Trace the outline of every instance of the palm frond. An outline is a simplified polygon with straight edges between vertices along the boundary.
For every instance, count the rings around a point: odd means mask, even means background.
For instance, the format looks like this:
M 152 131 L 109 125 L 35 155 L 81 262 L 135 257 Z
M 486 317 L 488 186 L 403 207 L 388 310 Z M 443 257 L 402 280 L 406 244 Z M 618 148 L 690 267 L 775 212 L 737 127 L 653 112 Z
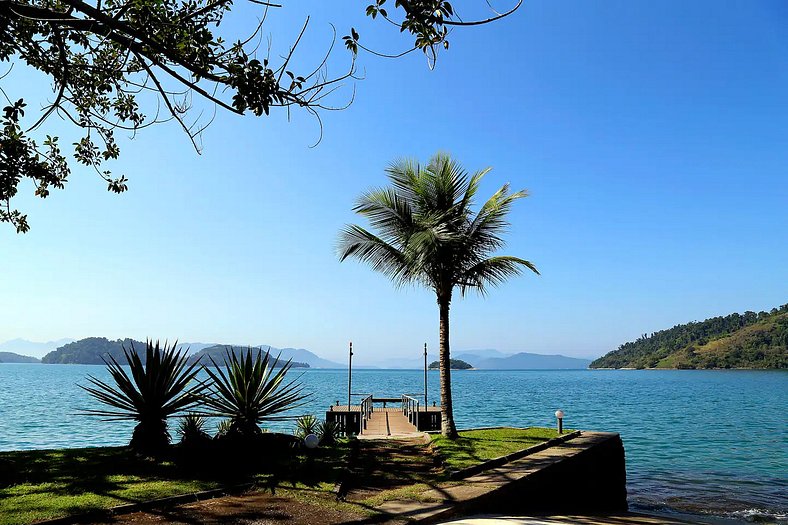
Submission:
M 461 293 L 465 295 L 469 289 L 474 289 L 484 296 L 489 286 L 496 286 L 501 284 L 511 277 L 521 274 L 524 268 L 530 270 L 539 276 L 537 268 L 529 261 L 519 258 L 511 256 L 496 256 L 480 261 L 466 270 L 460 275 L 457 283 L 460 288 Z
M 409 259 L 401 250 L 377 236 L 357 225 L 349 225 L 341 232 L 338 249 L 341 262 L 350 257 L 368 264 L 376 271 L 380 272 L 389 277 L 397 283 L 402 284 L 409 282 L 411 278 L 411 271 Z

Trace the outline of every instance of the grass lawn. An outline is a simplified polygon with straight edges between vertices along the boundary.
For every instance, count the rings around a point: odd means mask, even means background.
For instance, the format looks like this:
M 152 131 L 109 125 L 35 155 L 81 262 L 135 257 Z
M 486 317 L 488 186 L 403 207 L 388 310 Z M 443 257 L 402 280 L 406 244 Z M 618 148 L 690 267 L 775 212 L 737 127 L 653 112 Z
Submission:
M 506 428 L 499 429 L 475 430 L 460 432 L 460 437 L 453 441 L 438 435 L 432 437 L 432 445 L 434 452 L 440 456 L 447 470 L 457 470 L 469 467 L 484 461 L 503 456 L 538 444 L 558 436 L 557 429 L 541 428 L 528 428 L 524 429 Z
M 514 452 L 556 437 L 556 430 L 540 428 L 518 429 L 505 428 L 462 432 L 455 442 L 435 435 L 430 443 L 386 441 L 360 443 L 360 452 L 354 468 L 356 475 L 346 502 L 337 502 L 333 490 L 347 465 L 351 447 L 347 441 L 332 447 L 322 447 L 308 453 L 302 449 L 276 450 L 257 462 L 258 467 L 244 474 L 226 470 L 226 464 L 246 465 L 252 458 L 246 456 L 236 457 L 234 461 L 214 460 L 213 465 L 222 467 L 217 470 L 211 468 L 211 454 L 200 455 L 188 470 L 171 460 L 156 461 L 137 457 L 126 448 L 93 448 L 10 452 L 0 453 L 0 525 L 20 525 L 132 503 L 252 482 L 259 488 L 332 511 L 347 513 L 348 517 L 374 514 L 373 507 L 391 499 L 417 499 L 425 489 L 446 486 L 446 471 L 459 469 Z
M 331 449 L 323 448 L 309 458 L 302 453 L 278 454 L 280 461 L 272 459 L 264 472 L 229 478 L 201 473 L 197 468 L 186 472 L 171 461 L 156 461 L 138 458 L 126 448 L 96 448 L 28 451 L 0 453 L 0 525 L 17 525 L 165 497 L 191 493 L 249 482 L 254 482 L 260 486 L 284 486 L 294 489 L 305 488 L 315 492 L 327 492 L 334 488 L 347 446 L 341 445 Z M 286 465 L 281 461 L 285 456 L 287 460 Z

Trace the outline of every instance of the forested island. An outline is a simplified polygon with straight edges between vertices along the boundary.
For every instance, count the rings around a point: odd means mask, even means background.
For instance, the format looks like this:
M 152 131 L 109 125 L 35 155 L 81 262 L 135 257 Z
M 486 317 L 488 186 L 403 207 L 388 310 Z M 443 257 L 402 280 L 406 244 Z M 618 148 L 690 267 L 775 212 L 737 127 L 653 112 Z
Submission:
M 101 365 L 105 364 L 105 359 L 112 357 L 123 365 L 126 361 L 123 349 L 136 352 L 145 363 L 145 355 L 146 343 L 128 338 L 113 340 L 101 337 L 89 337 L 60 347 L 44 356 L 40 362 L 47 364 L 90 364 Z M 247 347 L 234 347 L 222 345 L 217 345 L 202 349 L 188 358 L 190 363 L 200 360 L 203 365 L 212 365 L 208 356 L 212 357 L 217 364 L 223 365 L 228 348 L 236 354 Z M 294 368 L 310 368 L 308 363 L 294 362 L 290 364 Z M 274 367 L 283 366 L 286 360 L 273 363 Z M 272 350 L 272 357 L 276 358 L 277 352 Z M 264 353 L 266 348 L 261 349 Z
M 592 362 L 589 368 L 635 368 L 702 369 L 740 368 L 755 369 L 788 369 L 788 303 L 768 312 L 763 311 L 757 313 L 750 311 L 675 326 L 669 329 L 642 336 L 635 341 L 623 344 L 619 348 Z
M 123 351 L 124 347 L 129 350 L 133 349 L 144 358 L 146 343 L 127 338 L 125 339 L 111 340 L 101 337 L 89 337 L 60 347 L 44 356 L 41 361 L 46 364 L 104 364 L 103 357 L 111 356 L 121 363 L 125 363 L 125 357 Z
M 450 359 L 450 369 L 455 370 L 464 370 L 471 369 L 474 367 L 465 361 L 458 359 Z M 428 365 L 428 369 L 439 369 L 440 365 L 439 361 L 434 361 Z

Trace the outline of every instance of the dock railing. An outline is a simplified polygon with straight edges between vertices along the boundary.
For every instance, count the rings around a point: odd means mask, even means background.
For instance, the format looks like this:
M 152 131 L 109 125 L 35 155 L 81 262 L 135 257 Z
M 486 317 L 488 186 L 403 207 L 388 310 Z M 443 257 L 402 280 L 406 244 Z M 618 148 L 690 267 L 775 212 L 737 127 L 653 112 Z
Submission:
M 417 398 L 403 393 L 402 398 L 402 409 L 403 413 L 411 424 L 418 428 L 419 426 L 418 422 L 420 402 Z
M 361 402 L 360 408 L 361 410 L 361 433 L 365 430 L 367 425 L 367 421 L 371 416 L 374 410 L 373 399 L 373 395 L 369 393 Z

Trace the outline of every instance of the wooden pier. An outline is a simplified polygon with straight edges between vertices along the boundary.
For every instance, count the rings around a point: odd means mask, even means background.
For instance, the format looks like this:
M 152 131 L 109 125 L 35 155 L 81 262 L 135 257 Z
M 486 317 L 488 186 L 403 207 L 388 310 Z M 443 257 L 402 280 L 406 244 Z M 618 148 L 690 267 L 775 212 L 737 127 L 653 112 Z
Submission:
M 347 404 L 330 406 L 326 413 L 325 421 L 336 423 L 341 433 L 346 436 L 373 437 L 409 436 L 428 431 L 436 431 L 441 429 L 441 406 L 428 406 L 428 386 L 427 343 L 423 346 L 424 369 L 424 390 L 422 394 L 403 394 L 399 397 L 375 397 L 371 394 L 353 394 L 352 389 L 352 381 L 353 343 L 350 341 L 348 357 L 348 377 Z M 351 403 L 354 396 L 362 399 L 358 405 Z M 382 408 L 376 408 L 374 404 L 382 404 Z M 399 407 L 387 406 L 399 404 Z
M 336 423 L 344 435 L 355 435 L 366 438 L 379 437 L 404 437 L 422 432 L 441 430 L 441 408 L 436 406 L 432 407 L 423 407 L 418 399 L 404 394 L 399 398 L 376 398 L 371 395 L 366 395 L 359 405 L 339 405 L 331 406 L 326 413 L 326 421 L 332 421 Z M 376 407 L 375 404 L 382 404 L 382 407 Z

